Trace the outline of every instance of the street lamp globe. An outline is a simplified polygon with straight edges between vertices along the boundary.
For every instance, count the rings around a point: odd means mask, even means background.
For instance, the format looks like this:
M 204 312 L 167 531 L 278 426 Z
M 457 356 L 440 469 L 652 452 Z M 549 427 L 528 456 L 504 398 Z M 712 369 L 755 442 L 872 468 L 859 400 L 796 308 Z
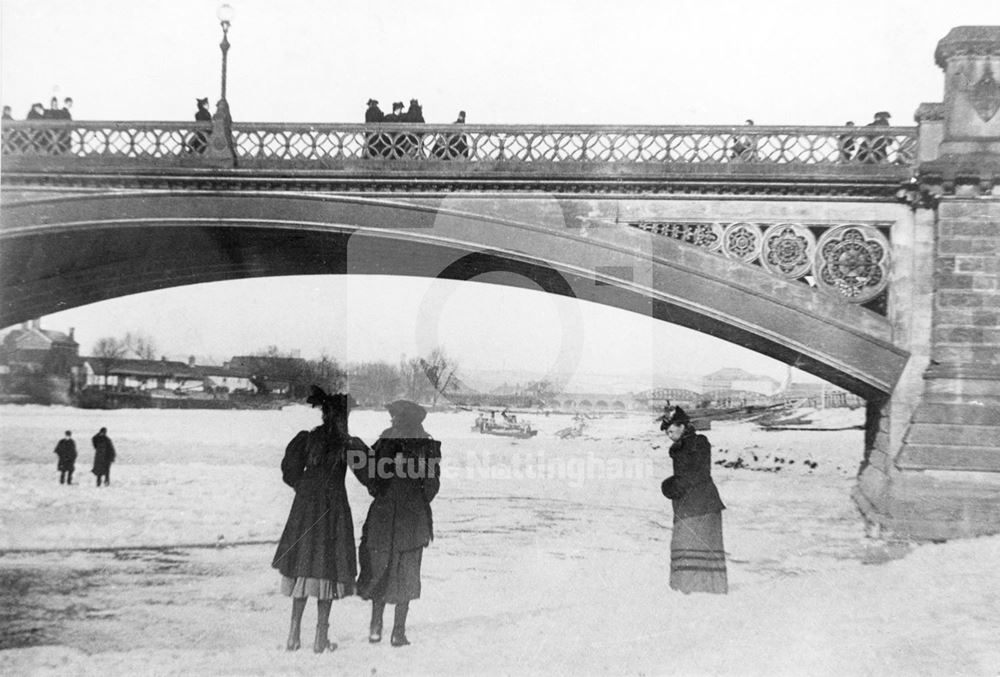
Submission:
M 227 28 L 231 24 L 235 11 L 232 6 L 227 3 L 221 3 L 217 10 L 217 17 L 222 25 Z

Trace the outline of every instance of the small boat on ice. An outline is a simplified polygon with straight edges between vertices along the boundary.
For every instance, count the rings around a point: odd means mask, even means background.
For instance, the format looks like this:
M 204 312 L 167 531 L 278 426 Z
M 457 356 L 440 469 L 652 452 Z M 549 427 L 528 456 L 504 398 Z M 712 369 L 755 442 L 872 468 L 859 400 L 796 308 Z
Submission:
M 484 434 L 523 439 L 529 438 L 537 435 L 538 431 L 532 428 L 531 423 L 527 421 L 518 421 L 517 416 L 504 411 L 500 412 L 501 419 L 497 420 L 496 411 L 482 412 L 478 415 L 471 430 Z

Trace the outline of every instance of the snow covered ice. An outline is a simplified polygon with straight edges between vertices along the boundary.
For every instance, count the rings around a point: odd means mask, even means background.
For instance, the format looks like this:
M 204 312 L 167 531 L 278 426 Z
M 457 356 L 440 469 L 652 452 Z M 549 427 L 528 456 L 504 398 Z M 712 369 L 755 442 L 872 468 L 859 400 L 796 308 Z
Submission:
M 475 413 L 430 413 L 425 428 L 443 442 L 442 489 L 434 504 L 436 539 L 424 555 L 423 597 L 411 605 L 408 634 L 414 645 L 399 649 L 367 643 L 368 604 L 356 598 L 334 602 L 329 635 L 340 647 L 330 655 L 283 651 L 290 606 L 269 563 L 293 496 L 277 468 L 286 444 L 296 431 L 318 424 L 318 413 L 304 406 L 271 411 L 82 410 L 62 407 L 0 406 L 0 618 L 0 674 L 19 675 L 603 674 L 760 675 L 1000 675 L 1000 537 L 915 546 L 869 540 L 849 496 L 862 452 L 862 430 L 767 432 L 746 423 L 716 423 L 708 434 L 713 444 L 714 475 L 725 504 L 724 523 L 731 592 L 728 596 L 683 595 L 668 588 L 671 509 L 658 487 L 669 473 L 668 442 L 649 416 L 589 419 L 581 437 L 563 440 L 553 433 L 572 425 L 571 417 L 528 415 L 539 436 L 521 441 L 470 433 Z M 89 437 L 106 425 L 119 453 L 108 488 L 95 488 Z M 53 447 L 66 428 L 73 431 L 80 453 L 73 487 L 59 486 Z M 384 411 L 355 411 L 351 431 L 370 443 L 389 422 Z M 863 413 L 838 410 L 809 416 L 830 429 L 860 423 Z M 358 535 L 370 498 L 350 476 L 348 489 Z M 307 638 L 316 615 L 311 602 L 302 624 Z M 745 467 L 724 467 L 740 457 Z

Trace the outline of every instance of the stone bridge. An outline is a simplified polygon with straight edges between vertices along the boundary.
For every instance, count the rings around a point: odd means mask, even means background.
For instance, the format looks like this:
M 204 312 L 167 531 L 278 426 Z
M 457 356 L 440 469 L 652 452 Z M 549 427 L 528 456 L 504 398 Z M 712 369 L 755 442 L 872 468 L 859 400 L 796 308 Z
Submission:
M 625 309 L 721 337 L 818 375 L 868 399 L 868 430 L 855 498 L 869 523 L 912 538 L 940 538 L 1000 531 L 1000 292 L 998 281 L 1000 194 L 1000 89 L 992 75 L 1000 66 L 1000 28 L 960 28 L 939 43 L 936 59 L 946 74 L 944 103 L 921 105 L 915 127 L 623 127 L 447 125 L 298 125 L 232 122 L 224 99 L 212 124 L 25 121 L 3 125 L 0 244 L 0 326 L 91 302 L 170 286 L 247 277 L 309 274 L 388 274 L 477 281 L 520 286 Z

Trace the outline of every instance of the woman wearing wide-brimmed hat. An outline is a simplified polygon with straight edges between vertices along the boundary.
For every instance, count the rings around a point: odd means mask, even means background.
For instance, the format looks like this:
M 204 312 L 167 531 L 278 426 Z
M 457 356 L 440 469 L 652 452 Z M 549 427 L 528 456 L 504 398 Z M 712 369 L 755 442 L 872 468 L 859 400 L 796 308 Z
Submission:
M 671 554 L 670 587 L 685 593 L 698 592 L 725 594 L 728 590 L 727 574 L 722 526 L 722 512 L 725 508 L 711 476 L 711 446 L 706 436 L 696 433 L 686 413 L 679 407 L 674 407 L 661 418 L 661 428 L 672 442 L 669 452 L 673 462 L 673 475 L 662 482 L 661 491 L 672 503 L 674 515 Z
M 193 133 L 188 141 L 188 152 L 201 154 L 205 152 L 208 143 L 207 139 L 209 132 L 198 130 Z M 197 110 L 194 117 L 196 122 L 212 122 L 212 116 L 209 110 L 209 98 L 196 98 Z
M 337 648 L 327 637 L 332 601 L 353 594 L 357 572 L 353 521 L 344 482 L 353 455 L 365 456 L 368 451 L 366 444 L 348 433 L 350 396 L 345 394 L 327 394 L 320 387 L 312 386 L 312 393 L 306 401 L 322 411 L 322 425 L 307 431 L 300 431 L 288 445 L 281 466 L 284 482 L 295 489 L 295 497 L 272 563 L 282 574 L 282 592 L 293 598 L 291 626 L 286 648 L 291 651 L 299 649 L 301 620 L 308 596 L 317 598 L 317 623 L 314 651 L 318 653 Z
M 434 539 L 430 503 L 439 491 L 440 442 L 433 440 L 422 426 L 427 411 L 413 402 L 400 400 L 387 405 L 392 424 L 373 445 L 368 464 L 368 489 L 373 498 L 363 529 L 359 555 L 361 573 L 358 580 L 358 595 L 373 602 L 369 640 L 372 644 L 381 641 L 384 608 L 386 604 L 395 604 L 394 624 L 390 643 L 397 647 L 409 644 L 405 626 L 410 601 L 420 597 L 421 588 L 420 573 L 423 549 Z

